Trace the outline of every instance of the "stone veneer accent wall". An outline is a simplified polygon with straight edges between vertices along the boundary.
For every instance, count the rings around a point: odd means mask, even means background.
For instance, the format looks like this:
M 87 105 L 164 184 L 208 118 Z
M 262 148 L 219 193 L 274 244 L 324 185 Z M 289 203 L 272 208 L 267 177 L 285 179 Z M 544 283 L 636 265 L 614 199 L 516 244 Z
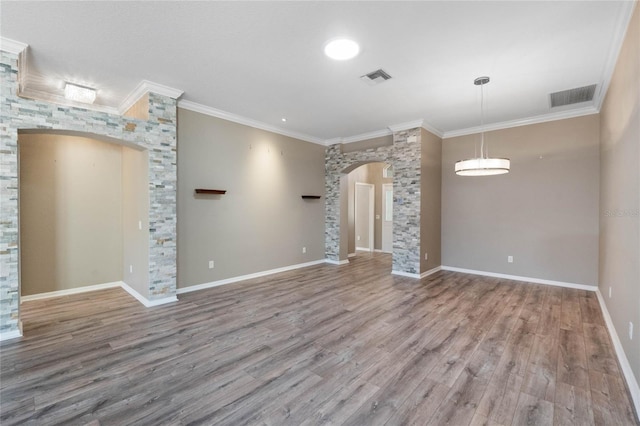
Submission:
M 421 194 L 420 190 L 421 176 L 421 128 L 417 128 L 393 133 L 393 145 L 342 154 L 342 144 L 337 144 L 327 147 L 325 153 L 325 182 L 326 204 L 325 234 L 326 258 L 333 261 L 338 261 L 347 257 L 347 253 L 340 253 L 340 238 L 347 238 L 347 230 L 340 227 L 341 217 L 340 193 L 341 189 L 341 176 L 361 164 L 372 162 L 385 162 L 392 165 L 394 173 L 393 184 L 394 193 L 393 216 L 393 271 L 420 275 L 420 206 Z
M 78 108 L 58 105 L 18 97 L 18 72 L 17 55 L 2 51 L 0 59 L 0 221 L 2 228 L 0 240 L 0 332 L 16 332 L 19 327 L 19 261 L 18 240 L 19 236 L 18 163 L 18 129 L 50 129 L 93 134 L 117 139 L 149 151 L 149 195 L 150 199 L 149 216 L 149 300 L 175 296 L 176 289 L 176 99 L 149 93 L 149 117 L 146 121 Z

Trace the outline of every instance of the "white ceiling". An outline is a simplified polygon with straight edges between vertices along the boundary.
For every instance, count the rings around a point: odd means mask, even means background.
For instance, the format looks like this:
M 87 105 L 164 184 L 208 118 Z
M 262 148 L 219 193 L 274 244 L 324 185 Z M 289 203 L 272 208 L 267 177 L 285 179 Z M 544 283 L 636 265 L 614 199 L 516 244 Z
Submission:
M 479 125 L 479 88 L 473 85 L 474 78 L 486 74 L 493 80 L 486 88 L 486 122 L 501 126 L 597 112 L 606 89 L 634 3 L 626 1 L 513 2 L 325 2 L 1 2 L 0 35 L 29 45 L 27 90 L 60 94 L 65 80 L 98 88 L 96 104 L 117 108 L 143 79 L 185 91 L 179 105 L 192 108 L 207 107 L 236 118 L 318 142 L 336 138 L 356 139 L 385 131 L 387 127 L 423 119 L 426 127 L 446 137 L 472 130 Z M 595 102 L 550 110 L 548 93 L 598 83 Z M 324 42 L 337 36 L 349 36 L 361 45 L 361 54 L 354 59 L 338 63 L 323 55 Z M 382 67 L 394 78 L 377 86 L 366 85 L 359 76 Z

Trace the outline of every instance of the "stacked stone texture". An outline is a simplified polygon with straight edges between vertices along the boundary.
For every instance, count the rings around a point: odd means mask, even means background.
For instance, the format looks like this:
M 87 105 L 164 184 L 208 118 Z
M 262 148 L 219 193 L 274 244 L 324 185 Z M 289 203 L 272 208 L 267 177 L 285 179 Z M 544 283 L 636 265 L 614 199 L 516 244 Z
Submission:
M 340 179 L 345 170 L 354 165 L 372 162 L 384 162 L 392 165 L 394 174 L 393 183 L 394 196 L 393 209 L 393 271 L 414 274 L 420 274 L 420 214 L 421 148 L 421 132 L 419 128 L 393 133 L 393 145 L 342 154 L 342 144 L 329 145 L 325 151 L 325 188 L 326 200 L 325 237 L 325 253 L 327 260 L 340 261 Z
M 112 114 L 28 99 L 18 97 L 18 72 L 17 55 L 1 51 L 0 56 L 0 172 L 0 221 L 2 228 L 0 240 L 0 333 L 16 331 L 19 323 L 18 240 L 19 233 L 18 224 L 18 129 L 50 129 L 86 133 L 113 138 L 149 151 L 149 194 L 150 198 L 149 219 L 149 274 L 150 278 L 148 299 L 152 300 L 172 296 L 176 294 L 176 184 L 177 180 L 176 151 L 176 100 L 165 96 L 149 93 L 149 119 L 145 121 Z

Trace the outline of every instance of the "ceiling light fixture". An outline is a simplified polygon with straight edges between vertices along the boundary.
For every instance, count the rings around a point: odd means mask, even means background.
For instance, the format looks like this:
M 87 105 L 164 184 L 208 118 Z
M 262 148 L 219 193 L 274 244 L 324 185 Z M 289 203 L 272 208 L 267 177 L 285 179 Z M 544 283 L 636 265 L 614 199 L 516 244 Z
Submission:
M 96 98 L 96 89 L 91 88 L 70 83 L 67 82 L 64 90 L 65 98 L 68 100 L 84 103 L 92 104 Z
M 358 44 L 354 41 L 349 39 L 343 38 L 338 38 L 332 40 L 325 44 L 324 51 L 326 55 L 332 59 L 337 60 L 347 60 L 353 58 L 359 54 L 360 48 Z
M 481 90 L 481 135 L 480 156 L 472 159 L 460 160 L 455 163 L 455 174 L 462 176 L 483 176 L 503 174 L 508 173 L 510 169 L 510 160 L 506 158 L 490 158 L 488 154 L 488 145 L 485 145 L 484 138 L 484 91 L 483 86 L 491 81 L 489 77 L 479 77 L 474 80 L 474 85 L 479 85 Z
M 286 122 L 287 120 L 287 119 L 283 117 L 281 120 L 282 122 Z

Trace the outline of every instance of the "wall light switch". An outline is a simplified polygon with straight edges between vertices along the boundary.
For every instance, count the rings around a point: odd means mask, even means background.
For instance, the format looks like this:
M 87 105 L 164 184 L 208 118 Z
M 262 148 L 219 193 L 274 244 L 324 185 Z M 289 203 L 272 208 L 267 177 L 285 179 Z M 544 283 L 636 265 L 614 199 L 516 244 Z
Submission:
M 508 256 L 508 260 L 507 258 L 508 263 L 513 263 L 513 256 Z
M 130 265 L 129 270 L 130 273 L 133 273 L 133 265 Z
M 212 260 L 210 260 L 208 264 L 209 269 L 213 269 L 214 267 L 214 261 Z
M 612 289 L 613 288 L 609 287 L 609 298 L 613 297 L 612 296 Z
M 377 215 L 375 216 L 376 220 L 380 220 L 381 216 L 379 215 Z
M 424 257 L 425 260 L 428 260 L 428 253 L 425 252 Z
M 138 221 L 138 226 L 139 230 L 142 230 L 142 221 Z
M 633 323 L 631 322 L 629 322 L 629 339 L 632 340 L 633 338 Z
M 302 253 L 306 253 L 306 247 L 303 247 L 302 249 Z
M 360 237 L 358 234 L 357 239 L 357 241 L 360 241 Z

